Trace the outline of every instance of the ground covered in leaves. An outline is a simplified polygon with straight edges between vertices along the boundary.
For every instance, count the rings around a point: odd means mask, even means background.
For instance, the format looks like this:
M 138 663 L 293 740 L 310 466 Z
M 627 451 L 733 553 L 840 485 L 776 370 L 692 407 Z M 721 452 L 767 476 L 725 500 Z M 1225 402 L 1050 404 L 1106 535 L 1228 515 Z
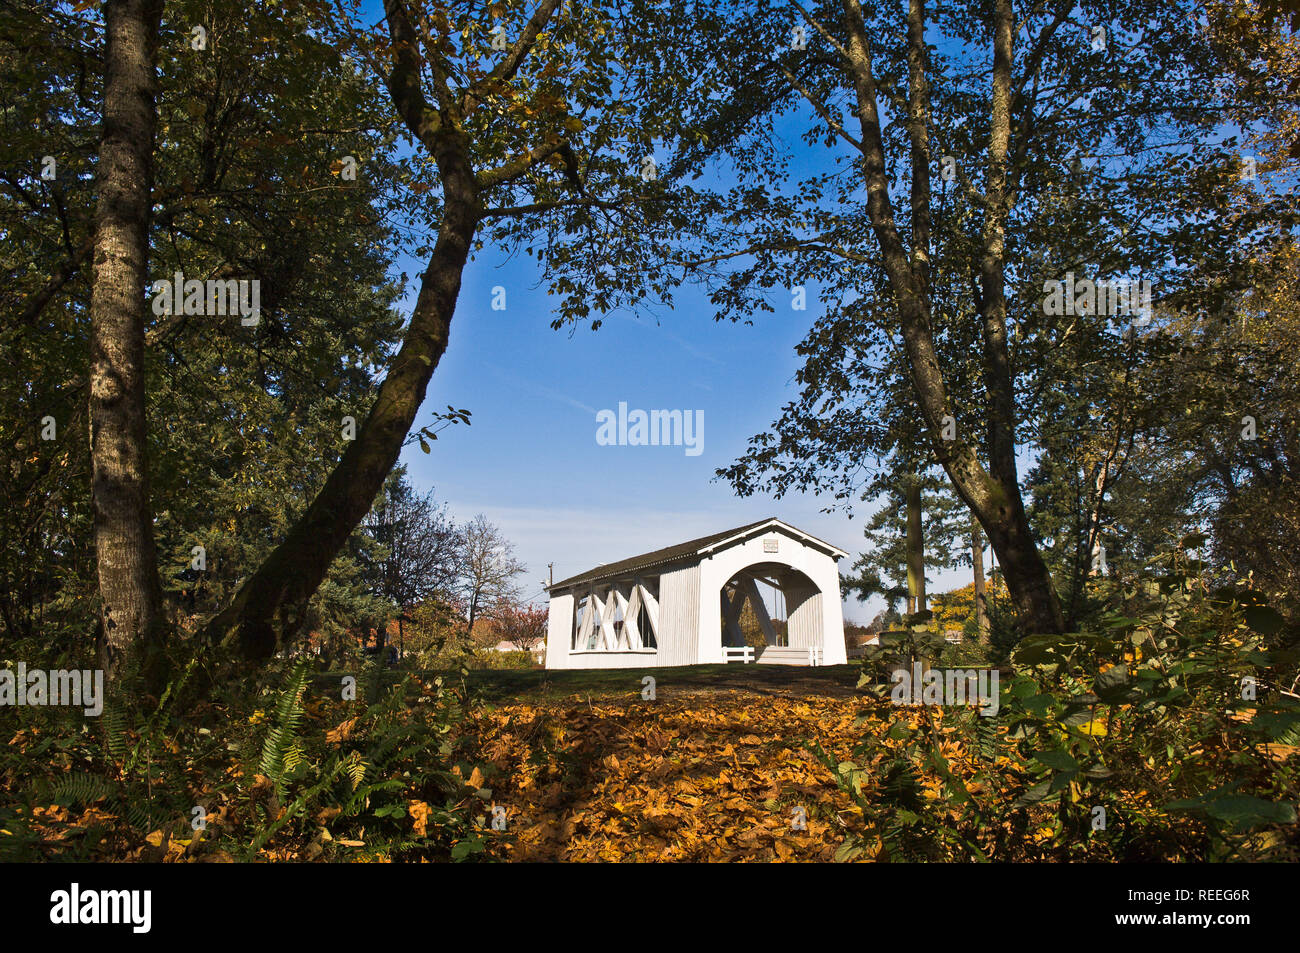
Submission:
M 9 805 L 0 814 L 0 850 L 7 859 L 195 861 L 444 860 L 831 860 L 862 816 L 823 759 L 846 757 L 863 729 L 853 723 L 868 710 L 876 728 L 896 720 L 899 710 L 858 693 L 856 666 L 814 669 L 701 666 L 656 673 L 655 699 L 643 698 L 643 672 L 473 672 L 458 716 L 447 716 L 431 679 L 387 672 L 388 687 L 374 692 L 393 703 L 344 702 L 336 696 L 337 676 L 318 672 L 295 695 L 290 676 L 248 709 L 207 702 L 152 734 L 147 726 L 125 730 L 116 754 L 105 749 L 99 731 L 35 720 L 8 734 L 12 771 L 3 783 Z M 278 729 L 288 723 L 283 753 L 270 757 Z M 196 831 L 197 805 L 207 826 Z
M 729 689 L 706 691 L 663 687 L 652 702 L 634 691 L 626 698 L 572 696 L 530 704 L 505 705 L 477 712 L 479 745 L 493 802 L 506 808 L 509 856 L 517 860 L 831 860 L 844 840 L 844 829 L 861 813 L 837 784 L 833 772 L 813 753 L 812 744 L 846 757 L 855 739 L 854 721 L 862 712 L 863 700 L 807 694 L 794 690 L 782 693 Z
M 404 673 L 373 668 L 358 681 L 356 699 L 340 697 L 350 675 L 312 670 L 305 660 L 269 677 L 263 687 L 123 724 L 88 724 L 47 709 L 14 711 L 0 778 L 0 859 L 190 861 L 465 861 L 1198 860 L 1230 848 L 1235 859 L 1295 859 L 1295 746 L 1272 744 L 1247 711 L 1223 716 L 1185 745 L 1177 733 L 1208 718 L 1206 707 L 1144 725 L 1130 703 L 1091 707 L 1075 718 L 1025 675 L 1008 682 L 1000 719 L 982 719 L 971 706 L 902 708 L 858 685 L 858 665 L 808 669 L 737 665 L 591 672 Z

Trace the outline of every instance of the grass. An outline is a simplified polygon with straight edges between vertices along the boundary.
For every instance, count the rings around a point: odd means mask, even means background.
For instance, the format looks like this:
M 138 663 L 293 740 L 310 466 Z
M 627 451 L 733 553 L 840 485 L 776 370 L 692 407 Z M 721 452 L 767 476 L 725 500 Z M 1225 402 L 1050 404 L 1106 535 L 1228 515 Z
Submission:
M 806 667 L 732 663 L 650 668 L 564 670 L 478 670 L 471 673 L 468 685 L 485 701 L 496 703 L 582 695 L 598 698 L 640 697 L 645 676 L 654 677 L 656 696 L 683 694 L 705 694 L 715 691 L 743 691 L 758 695 L 846 697 L 854 695 L 860 669 L 857 665 Z
M 576 696 L 607 700 L 640 698 L 644 676 L 654 677 L 656 696 L 696 695 L 738 691 L 761 696 L 814 696 L 840 698 L 855 696 L 860 669 L 858 664 L 811 667 L 730 663 L 648 668 L 561 670 L 530 669 L 472 669 L 467 680 L 472 697 L 490 704 L 532 702 Z M 405 677 L 409 670 L 387 668 L 380 677 L 389 684 Z M 314 681 L 336 684 L 344 674 L 358 674 L 341 671 L 316 675 Z M 427 680 L 442 675 L 450 680 L 456 677 L 453 671 L 419 670 L 415 673 Z

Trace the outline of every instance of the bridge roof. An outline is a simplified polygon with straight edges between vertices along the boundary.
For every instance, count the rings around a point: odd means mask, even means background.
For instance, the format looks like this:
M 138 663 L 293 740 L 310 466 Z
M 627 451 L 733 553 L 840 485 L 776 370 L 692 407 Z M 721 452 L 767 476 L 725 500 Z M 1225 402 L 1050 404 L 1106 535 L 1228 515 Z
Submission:
M 585 572 L 561 580 L 548 587 L 549 591 L 564 589 L 579 584 L 629 575 L 644 570 L 703 556 L 736 542 L 740 542 L 767 527 L 780 528 L 807 544 L 825 551 L 835 559 L 847 556 L 847 552 L 808 534 L 774 517 L 769 518 L 607 564 L 599 565 Z

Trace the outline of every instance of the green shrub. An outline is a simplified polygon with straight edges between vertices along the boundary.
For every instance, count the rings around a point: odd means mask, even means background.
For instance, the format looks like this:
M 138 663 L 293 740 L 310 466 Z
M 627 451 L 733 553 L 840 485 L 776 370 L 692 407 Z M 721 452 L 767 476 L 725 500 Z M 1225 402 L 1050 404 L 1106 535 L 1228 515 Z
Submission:
M 481 798 L 450 768 L 464 712 L 464 690 L 439 678 L 427 683 L 377 666 L 357 670 L 355 698 L 344 700 L 340 678 L 316 672 L 313 657 L 275 662 L 257 677 L 212 686 L 206 698 L 177 703 L 198 667 L 191 659 L 157 703 L 144 704 L 137 693 L 120 693 L 129 703 L 108 705 L 98 722 L 61 708 L 12 708 L 0 713 L 9 744 L 0 751 L 0 860 L 291 859 L 466 860 L 489 855 L 493 839 L 483 831 Z
M 904 708 L 888 733 L 864 738 L 850 763 L 822 757 L 863 810 L 864 826 L 849 836 L 841 857 L 869 854 L 896 859 L 1296 860 L 1297 759 L 1273 746 L 1294 743 L 1300 733 L 1300 700 L 1290 693 L 1300 658 L 1293 635 L 1258 593 L 1227 587 L 1212 590 L 1200 567 L 1178 553 L 1159 561 L 1126 589 L 1103 580 L 1096 595 L 1104 607 L 1077 633 L 1022 638 L 1010 652 L 1011 675 L 1000 680 L 1000 710 L 994 718 L 983 718 L 972 709 Z M 899 636 L 864 660 L 861 684 L 881 693 L 881 668 L 927 652 L 955 659 L 963 647 L 941 646 L 925 633 Z M 926 791 L 926 773 L 940 780 L 939 791 Z
M 497 652 L 492 651 L 484 651 L 475 654 L 472 667 L 487 669 L 530 669 L 538 667 L 536 660 L 530 652 L 522 651 Z

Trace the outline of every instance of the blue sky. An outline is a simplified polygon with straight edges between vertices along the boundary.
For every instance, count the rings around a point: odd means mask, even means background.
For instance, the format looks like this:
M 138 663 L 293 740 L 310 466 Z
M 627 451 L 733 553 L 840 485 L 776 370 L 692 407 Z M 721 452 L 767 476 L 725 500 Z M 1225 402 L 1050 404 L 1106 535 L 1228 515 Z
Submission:
M 843 570 L 862 548 L 861 520 L 818 512 L 826 504 L 811 495 L 739 498 L 713 472 L 740 456 L 750 436 L 768 428 L 794 392 L 793 376 L 800 362 L 793 349 L 817 315 L 815 296 L 808 294 L 808 311 L 792 311 L 787 293 L 776 299 L 778 313 L 757 315 L 753 326 L 714 323 L 711 305 L 699 291 L 681 289 L 674 310 L 660 310 L 658 322 L 614 315 L 599 329 L 552 330 L 550 303 L 532 262 L 487 255 L 468 265 L 448 348 L 434 376 L 417 425 L 429 423 L 431 414 L 449 404 L 472 411 L 472 425 L 447 427 L 426 455 L 415 445 L 402 455 L 417 488 L 433 488 L 460 521 L 482 512 L 505 532 L 528 567 L 524 595 L 538 596 L 550 561 L 557 580 L 596 565 L 773 515 L 851 552 Z M 596 413 L 616 409 L 622 400 L 630 409 L 703 410 L 702 454 L 688 457 L 683 447 L 598 445 Z M 846 602 L 846 618 L 867 621 L 878 607 Z M 939 591 L 967 583 L 961 572 L 933 575 Z M 492 310 L 492 288 L 506 288 L 506 310 Z
M 644 319 L 611 314 L 594 333 L 588 326 L 552 331 L 551 300 L 540 286 L 536 262 L 486 248 L 467 268 L 448 344 L 415 427 L 430 423 L 431 414 L 450 405 L 472 411 L 472 425 L 445 428 L 427 456 L 414 444 L 401 457 L 415 486 L 433 490 L 460 521 L 482 513 L 504 530 L 528 568 L 523 593 L 540 600 L 549 562 L 556 580 L 597 565 L 774 515 L 849 552 L 840 569 L 847 570 L 863 547 L 862 524 L 873 506 L 861 503 L 854 517 L 819 512 L 831 500 L 791 494 L 779 501 L 762 493 L 741 500 L 713 473 L 738 459 L 752 435 L 768 429 L 795 392 L 794 375 L 800 362 L 793 349 L 821 313 L 813 284 L 808 284 L 806 311 L 793 311 L 788 290 L 774 292 L 775 313 L 755 314 L 753 326 L 715 322 L 706 294 L 690 286 L 675 290 L 676 306 Z M 703 451 L 696 457 L 670 446 L 602 446 L 596 441 L 598 411 L 617 411 L 620 402 L 633 409 L 703 411 Z M 824 146 L 809 150 L 798 137 L 815 117 L 803 108 L 779 122 L 795 179 L 832 162 Z M 969 572 L 931 572 L 930 590 L 937 593 L 969 583 Z M 405 258 L 397 264 L 411 276 L 404 308 L 409 315 L 424 263 Z M 845 620 L 867 622 L 884 603 L 845 602 Z M 506 310 L 492 310 L 495 286 L 506 288 Z

